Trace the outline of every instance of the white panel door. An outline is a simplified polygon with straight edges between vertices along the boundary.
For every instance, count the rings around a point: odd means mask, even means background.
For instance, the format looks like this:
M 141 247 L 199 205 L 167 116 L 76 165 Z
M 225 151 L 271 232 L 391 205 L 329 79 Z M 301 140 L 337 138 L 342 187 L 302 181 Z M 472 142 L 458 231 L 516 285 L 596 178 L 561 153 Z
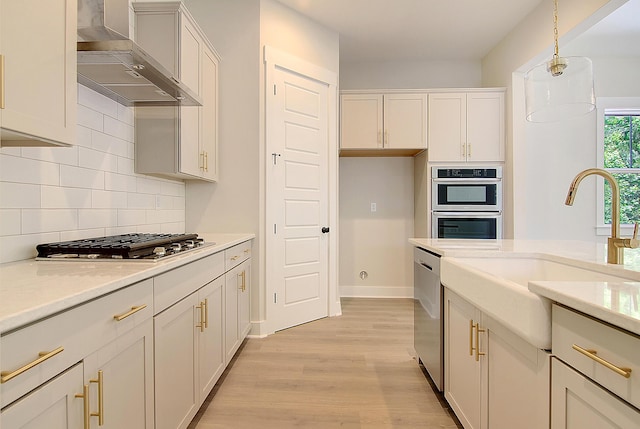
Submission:
M 267 154 L 275 154 L 268 158 L 267 222 L 274 223 L 270 251 L 269 281 L 273 282 L 269 289 L 274 291 L 273 314 L 268 315 L 278 330 L 328 316 L 328 236 L 322 232 L 323 227 L 328 227 L 329 206 L 328 201 L 328 111 L 328 84 L 276 66 L 274 73 L 274 91 L 267 101 Z

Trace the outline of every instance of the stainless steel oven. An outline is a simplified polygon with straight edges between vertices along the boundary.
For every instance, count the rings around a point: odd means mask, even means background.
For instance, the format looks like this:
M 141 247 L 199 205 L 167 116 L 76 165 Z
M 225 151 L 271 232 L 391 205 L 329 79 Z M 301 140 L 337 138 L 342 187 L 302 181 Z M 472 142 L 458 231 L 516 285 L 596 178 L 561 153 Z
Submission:
M 499 165 L 494 167 L 432 167 L 432 207 L 431 212 L 432 238 L 502 239 L 502 169 Z

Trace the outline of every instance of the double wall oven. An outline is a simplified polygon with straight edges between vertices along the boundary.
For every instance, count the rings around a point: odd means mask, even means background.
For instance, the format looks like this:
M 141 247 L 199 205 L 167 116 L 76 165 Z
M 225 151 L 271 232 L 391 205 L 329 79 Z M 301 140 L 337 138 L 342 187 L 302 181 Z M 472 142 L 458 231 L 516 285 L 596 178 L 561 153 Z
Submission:
M 502 167 L 443 167 L 437 166 L 432 168 L 432 205 L 431 210 L 432 238 L 502 239 Z

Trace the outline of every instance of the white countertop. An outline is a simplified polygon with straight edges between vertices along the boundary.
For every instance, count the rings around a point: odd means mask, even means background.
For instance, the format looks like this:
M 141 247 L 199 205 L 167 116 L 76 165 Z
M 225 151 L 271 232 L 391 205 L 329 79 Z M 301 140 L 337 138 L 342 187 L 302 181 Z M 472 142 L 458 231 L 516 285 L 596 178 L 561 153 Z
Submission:
M 41 261 L 29 260 L 0 264 L 0 333 L 12 330 L 127 286 L 170 270 L 182 265 L 221 251 L 240 243 L 255 238 L 255 234 L 221 234 L 206 233 L 198 235 L 208 243 L 216 243 L 156 262 L 126 261 L 119 262 L 109 261 L 101 261 L 89 262 L 73 260 L 63 261 Z
M 467 240 L 410 238 L 410 243 L 446 257 L 454 257 L 500 256 L 507 253 L 525 256 L 545 255 L 550 259 L 587 268 L 595 267 L 600 271 L 630 279 L 632 281 L 612 282 L 530 281 L 527 286 L 530 291 L 553 301 L 557 302 L 634 333 L 640 336 L 640 249 L 625 249 L 625 265 L 612 265 L 606 263 L 606 245 L 592 242 L 549 240 Z

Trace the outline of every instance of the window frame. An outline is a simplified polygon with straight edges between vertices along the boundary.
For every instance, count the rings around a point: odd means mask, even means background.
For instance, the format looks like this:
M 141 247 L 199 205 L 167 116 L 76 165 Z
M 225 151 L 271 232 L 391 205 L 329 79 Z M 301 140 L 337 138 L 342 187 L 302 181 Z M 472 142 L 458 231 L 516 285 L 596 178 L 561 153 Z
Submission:
M 600 97 L 596 99 L 597 117 L 597 165 L 601 168 L 613 173 L 634 171 L 640 171 L 639 169 L 604 169 L 604 128 L 605 116 L 613 114 L 621 115 L 634 114 L 640 114 L 640 97 Z M 596 202 L 597 218 L 596 216 L 596 236 L 611 236 L 611 224 L 604 224 L 604 180 L 598 180 L 596 186 L 597 197 Z M 622 236 L 631 236 L 633 233 L 634 224 L 620 224 L 620 231 Z

